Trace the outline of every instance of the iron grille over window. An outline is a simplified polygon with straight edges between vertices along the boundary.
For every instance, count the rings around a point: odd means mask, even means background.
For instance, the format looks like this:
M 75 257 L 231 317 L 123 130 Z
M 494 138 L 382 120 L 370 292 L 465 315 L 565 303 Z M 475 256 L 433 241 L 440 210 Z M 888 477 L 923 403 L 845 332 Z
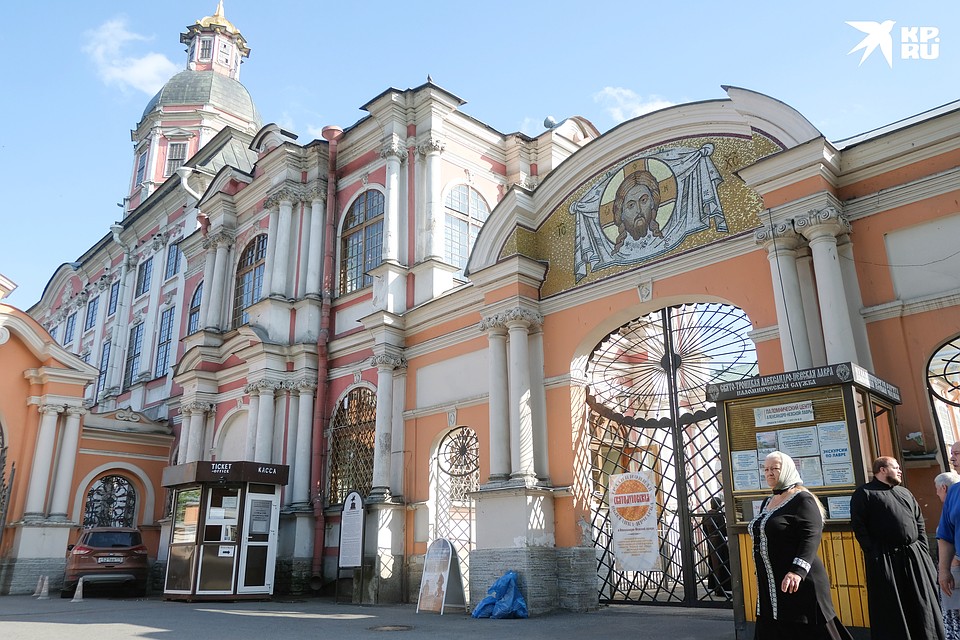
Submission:
M 268 235 L 259 235 L 248 244 L 241 255 L 237 270 L 233 319 L 234 328 L 248 323 L 249 319 L 246 309 L 261 299 L 262 293 L 262 286 Z
M 350 391 L 346 398 L 338 405 L 331 424 L 330 453 L 331 460 L 328 504 L 342 504 L 349 492 L 357 491 L 364 496 L 368 496 L 372 487 L 376 409 L 376 397 L 373 391 L 361 386 Z
M 372 284 L 372 277 L 366 273 L 382 263 L 382 245 L 384 202 L 383 194 L 375 190 L 368 190 L 360 195 L 350 208 L 343 226 L 340 273 L 340 292 L 344 294 L 352 292 Z
M 93 484 L 87 494 L 83 523 L 83 528 L 100 527 L 136 527 L 136 490 L 128 479 L 118 475 L 104 476 Z

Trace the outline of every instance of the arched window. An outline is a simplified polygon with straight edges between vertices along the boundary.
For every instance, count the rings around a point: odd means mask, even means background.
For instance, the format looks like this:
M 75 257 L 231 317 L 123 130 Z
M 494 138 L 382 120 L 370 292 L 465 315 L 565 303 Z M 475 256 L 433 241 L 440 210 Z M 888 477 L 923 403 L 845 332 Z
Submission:
M 372 487 L 376 409 L 376 396 L 374 391 L 364 387 L 356 387 L 337 406 L 332 420 L 330 446 L 330 475 L 328 504 L 342 504 L 349 492 L 356 490 L 364 496 L 368 495 Z
M 237 269 L 233 316 L 233 324 L 235 328 L 247 323 L 249 319 L 246 309 L 261 299 L 263 278 L 267 245 L 267 235 L 259 235 L 246 246 L 241 255 Z
M 83 522 L 83 528 L 98 527 L 136 527 L 136 492 L 134 486 L 127 478 L 117 475 L 110 475 L 101 478 L 93 484 L 87 494 L 84 511 Z
M 445 261 L 450 264 L 459 268 L 459 277 L 463 278 L 463 272 L 479 231 L 489 214 L 489 208 L 477 190 L 466 185 L 457 185 L 447 195 L 445 201 Z
M 200 329 L 200 310 L 202 298 L 203 283 L 202 280 L 197 287 L 191 299 L 189 310 L 187 334 L 189 335 L 196 332 Z
M 372 284 L 372 278 L 367 272 L 382 263 L 382 252 L 384 197 L 378 190 L 368 190 L 360 195 L 350 207 L 343 225 L 340 272 L 340 294 L 347 294 Z

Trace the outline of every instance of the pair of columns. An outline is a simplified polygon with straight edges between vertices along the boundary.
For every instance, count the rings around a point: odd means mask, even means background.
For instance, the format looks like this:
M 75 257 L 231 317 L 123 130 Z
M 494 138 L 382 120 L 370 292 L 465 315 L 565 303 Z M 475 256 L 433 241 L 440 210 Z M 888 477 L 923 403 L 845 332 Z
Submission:
M 248 408 L 244 450 L 244 459 L 270 464 L 274 462 L 274 446 L 277 422 L 277 405 L 283 394 L 288 395 L 290 407 L 287 412 L 279 411 L 281 417 L 286 412 L 286 464 L 290 466 L 290 486 L 285 495 L 285 504 L 309 504 L 310 458 L 312 450 L 312 429 L 315 391 L 317 384 L 316 379 L 302 378 L 297 380 L 280 382 L 265 379 L 246 385 L 245 390 L 250 399 Z
M 517 481 L 529 486 L 549 477 L 548 468 L 546 406 L 543 371 L 542 315 L 529 309 L 518 307 L 483 319 L 479 327 L 487 333 L 489 354 L 490 482 Z
M 45 404 L 38 407 L 41 416 L 36 447 L 31 467 L 24 509 L 24 521 L 44 520 L 49 512 L 49 520 L 67 520 L 68 506 L 72 491 L 74 471 L 80 435 L 80 421 L 86 411 L 83 407 Z M 57 428 L 63 414 L 65 417 L 58 455 L 56 449 L 58 439 Z M 46 509 L 47 498 L 52 483 L 48 513 Z M 51 470 L 51 465 L 56 458 L 56 467 Z
M 846 290 L 844 269 L 840 261 L 843 250 L 838 246 L 838 237 L 843 237 L 850 233 L 850 223 L 831 206 L 805 216 L 768 226 L 758 231 L 755 236 L 756 242 L 767 249 L 771 270 L 782 353 L 785 371 L 814 367 L 814 359 L 807 323 L 807 310 L 814 306 L 806 302 L 799 264 L 798 250 L 804 239 L 808 243 L 812 257 L 823 342 L 828 363 L 857 362 L 868 364 L 858 357 L 854 323 L 849 300 L 860 296 Z M 855 283 L 854 279 L 847 277 L 848 281 Z
M 212 415 L 216 408 L 213 403 L 197 400 L 181 403 L 181 427 L 180 442 L 178 453 L 177 464 L 184 464 L 203 460 L 203 446 L 208 414 Z
M 203 240 L 203 246 L 206 252 L 205 257 L 203 281 L 204 289 L 201 299 L 200 318 L 200 324 L 205 330 L 220 331 L 224 325 L 224 292 L 232 290 L 227 280 L 229 274 L 233 269 L 230 259 L 230 254 L 235 242 L 234 232 L 221 229 L 217 232 L 209 235 Z
M 325 192 L 318 186 L 304 193 L 296 188 L 285 186 L 268 196 L 263 208 L 269 210 L 267 247 L 265 259 L 266 264 L 263 282 L 263 297 L 292 298 L 296 299 L 304 296 L 319 297 L 321 293 L 321 269 L 323 254 L 323 239 Z M 306 224 L 298 224 L 298 215 L 306 215 L 298 205 L 303 202 L 310 202 L 309 219 Z M 297 234 L 300 228 L 305 229 L 303 237 Z M 294 259 L 299 255 L 303 257 L 301 263 Z M 298 284 L 297 272 L 301 274 Z

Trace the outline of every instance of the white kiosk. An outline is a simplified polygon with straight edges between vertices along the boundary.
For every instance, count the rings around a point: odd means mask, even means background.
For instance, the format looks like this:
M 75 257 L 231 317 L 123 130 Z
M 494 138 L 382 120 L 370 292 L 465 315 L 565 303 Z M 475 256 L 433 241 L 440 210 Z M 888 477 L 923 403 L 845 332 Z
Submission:
M 164 468 L 162 485 L 173 490 L 173 517 L 163 597 L 168 600 L 236 600 L 246 598 L 262 598 L 273 594 L 280 502 L 280 488 L 287 483 L 289 467 L 247 461 L 221 462 L 200 461 Z

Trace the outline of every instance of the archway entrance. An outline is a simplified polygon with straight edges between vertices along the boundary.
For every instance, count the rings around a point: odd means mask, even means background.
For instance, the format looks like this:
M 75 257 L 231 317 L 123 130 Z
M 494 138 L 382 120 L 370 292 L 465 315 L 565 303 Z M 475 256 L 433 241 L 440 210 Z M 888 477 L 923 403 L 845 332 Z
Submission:
M 744 312 L 736 307 L 712 303 L 694 303 L 665 308 L 628 323 L 608 335 L 593 351 L 588 366 L 588 402 L 594 495 L 592 525 L 598 561 L 598 587 L 601 602 L 656 603 L 695 606 L 729 606 L 731 602 L 727 545 L 722 529 L 722 511 L 715 508 L 723 498 L 717 408 L 705 398 L 706 383 L 737 380 L 758 374 L 756 351 L 748 334 L 752 325 Z M 608 495 L 611 475 L 642 471 L 657 484 L 658 561 L 651 571 L 631 571 L 622 567 L 614 553 Z

